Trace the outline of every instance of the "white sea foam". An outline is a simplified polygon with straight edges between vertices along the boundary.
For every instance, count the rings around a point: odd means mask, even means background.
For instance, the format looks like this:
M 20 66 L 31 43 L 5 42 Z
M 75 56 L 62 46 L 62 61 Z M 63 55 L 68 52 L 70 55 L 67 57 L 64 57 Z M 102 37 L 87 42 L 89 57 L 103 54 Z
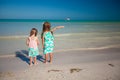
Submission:
M 59 37 L 66 36 L 71 36 L 73 34 L 70 33 L 66 33 L 68 34 L 56 34 L 55 37 Z
M 117 45 L 109 45 L 101 47 L 97 47 L 89 48 L 78 48 L 66 49 L 55 50 L 54 52 L 61 52 L 74 51 L 78 51 L 91 50 L 100 50 L 113 48 L 120 48 L 120 44 L 115 44 Z
M 91 32 L 89 33 L 72 33 L 58 34 L 54 34 L 55 37 L 63 37 L 72 36 L 76 36 L 87 37 L 85 36 L 89 37 L 93 36 L 95 38 L 102 37 L 106 37 L 104 36 L 109 37 L 119 37 L 120 36 L 120 32 L 107 32 L 103 33 L 95 32 Z M 13 36 L 0 36 L 0 39 L 6 39 L 19 38 L 25 38 L 29 36 L 27 35 L 17 35 Z M 40 35 L 37 36 L 40 37 Z
M 15 39 L 26 38 L 28 36 L 24 35 L 22 36 L 0 36 L 0 39 Z
M 62 36 L 60 35 L 65 36 L 74 35 L 78 35 L 89 34 L 87 35 L 92 34 L 120 34 L 120 32 L 101 32 L 103 33 L 99 32 L 91 32 L 85 33 L 87 32 L 83 33 L 85 32 L 81 33 L 82 32 L 78 33 L 72 33 L 60 34 L 55 34 L 58 36 Z

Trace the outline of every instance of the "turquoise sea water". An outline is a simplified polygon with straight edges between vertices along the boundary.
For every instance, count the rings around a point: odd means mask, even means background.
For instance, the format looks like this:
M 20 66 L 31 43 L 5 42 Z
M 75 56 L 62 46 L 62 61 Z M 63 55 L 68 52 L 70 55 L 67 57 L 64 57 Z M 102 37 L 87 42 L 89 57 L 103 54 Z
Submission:
M 96 49 L 116 47 L 120 47 L 120 22 L 116 22 L 96 21 L 80 21 L 76 20 L 72 21 L 73 20 L 68 21 L 64 20 L 21 20 L 13 20 L 7 19 L 9 20 L 0 20 L 0 54 L 11 54 L 16 53 L 16 51 L 27 49 L 26 44 L 25 46 L 25 41 L 28 35 L 29 36 L 30 31 L 33 27 L 38 29 L 39 34 L 38 35 L 40 38 L 40 34 L 42 30 L 42 25 L 44 21 L 47 21 L 51 23 L 52 28 L 56 26 L 65 26 L 65 28 L 55 31 L 54 35 L 55 37 L 55 51 L 62 51 L 72 49 L 76 50 L 77 49 L 86 49 L 84 50 L 91 49 Z
M 58 30 L 56 33 L 64 34 L 69 33 L 81 33 L 96 32 L 119 32 L 120 30 L 120 22 L 105 22 L 101 21 L 103 22 L 98 21 L 94 22 L 96 21 L 86 21 L 72 20 L 74 21 L 70 20 L 72 21 L 60 20 L 31 20 L 27 19 L 29 20 L 24 19 L 26 20 L 22 19 L 7 19 L 3 20 L 0 20 L 0 36 L 21 36 L 28 35 L 30 30 L 32 29 L 30 28 L 34 28 L 33 27 L 38 29 L 39 33 L 41 33 L 42 27 L 43 22 L 48 21 L 51 23 L 52 28 L 56 26 L 60 26 L 61 25 L 66 27 L 62 30 Z

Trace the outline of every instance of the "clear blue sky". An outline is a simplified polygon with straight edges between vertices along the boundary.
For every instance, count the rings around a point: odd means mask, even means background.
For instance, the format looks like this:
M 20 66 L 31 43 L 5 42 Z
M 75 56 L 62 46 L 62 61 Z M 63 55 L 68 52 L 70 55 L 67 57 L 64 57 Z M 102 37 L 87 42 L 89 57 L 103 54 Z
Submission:
M 120 20 L 120 0 L 0 0 L 0 19 L 42 19 L 65 19 L 66 17 L 70 17 L 72 19 L 89 20 Z

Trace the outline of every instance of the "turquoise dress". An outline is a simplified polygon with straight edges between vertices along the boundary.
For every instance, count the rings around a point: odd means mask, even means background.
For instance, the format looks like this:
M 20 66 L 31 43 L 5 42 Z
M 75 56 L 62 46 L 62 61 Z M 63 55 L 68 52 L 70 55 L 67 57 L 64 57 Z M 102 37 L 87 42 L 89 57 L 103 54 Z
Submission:
M 35 56 L 39 55 L 39 51 L 38 48 L 34 49 L 35 48 L 30 48 L 28 49 L 29 53 L 29 55 L 28 53 L 29 57 L 37 57 Z
M 54 37 L 50 31 L 48 32 L 44 32 L 43 36 L 44 40 L 44 45 L 43 54 L 52 53 L 53 52 L 54 44 Z

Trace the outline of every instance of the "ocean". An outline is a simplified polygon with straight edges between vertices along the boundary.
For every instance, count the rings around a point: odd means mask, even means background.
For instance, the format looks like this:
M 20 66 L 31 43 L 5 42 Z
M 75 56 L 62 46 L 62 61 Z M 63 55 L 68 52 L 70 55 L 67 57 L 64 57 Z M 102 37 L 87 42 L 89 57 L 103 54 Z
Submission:
M 10 20 L 0 20 L 0 55 L 11 54 L 15 54 L 19 51 L 27 51 L 27 47 L 25 41 L 26 43 L 26 39 L 29 35 L 31 29 L 34 28 L 38 29 L 38 35 L 40 42 L 41 42 L 40 35 L 42 30 L 42 26 L 43 22 L 47 21 L 51 23 L 51 28 L 55 27 L 56 26 L 64 26 L 64 28 L 62 29 L 57 30 L 54 32 L 55 40 L 55 47 L 54 51 L 56 52 L 59 51 L 76 50 L 86 50 L 93 49 L 93 50 L 97 49 L 112 48 L 116 48 L 120 47 L 120 22 L 115 22 L 97 21 L 81 21 L 77 20 L 71 21 L 73 20 L 68 21 L 64 20 L 12 20 L 8 19 Z M 42 53 L 41 43 L 39 48 L 41 53 Z

